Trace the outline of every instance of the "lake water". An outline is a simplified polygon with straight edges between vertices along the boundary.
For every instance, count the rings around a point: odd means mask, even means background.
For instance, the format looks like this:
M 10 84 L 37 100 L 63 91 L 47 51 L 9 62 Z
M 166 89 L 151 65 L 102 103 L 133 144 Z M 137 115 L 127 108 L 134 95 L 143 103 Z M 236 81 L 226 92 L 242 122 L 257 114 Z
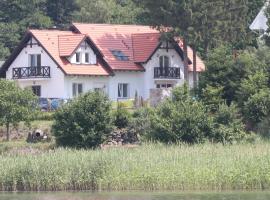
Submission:
M 270 192 L 224 192 L 220 193 L 206 192 L 191 192 L 187 193 L 175 192 L 157 192 L 153 193 L 131 192 L 119 192 L 105 193 L 77 192 L 61 192 L 57 193 L 0 193 L 0 200 L 270 200 Z

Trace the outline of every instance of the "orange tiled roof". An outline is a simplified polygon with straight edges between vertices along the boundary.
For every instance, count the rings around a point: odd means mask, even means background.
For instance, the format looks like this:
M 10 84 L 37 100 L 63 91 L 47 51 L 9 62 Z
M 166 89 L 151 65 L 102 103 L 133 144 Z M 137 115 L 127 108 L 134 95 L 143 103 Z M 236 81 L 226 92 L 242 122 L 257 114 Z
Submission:
M 63 45 L 63 41 L 69 36 L 70 38 L 74 39 L 78 42 L 77 47 L 83 39 L 83 35 L 74 33 L 71 31 L 46 30 L 45 30 L 29 30 L 29 31 L 38 41 L 46 50 L 53 59 L 59 66 L 67 75 L 95 75 L 108 76 L 109 74 L 108 70 L 101 64 L 100 60 L 98 60 L 97 65 L 80 65 L 72 64 L 65 58 L 60 56 L 63 54 L 68 54 L 75 49 L 72 48 L 76 45 L 73 41 L 67 43 L 67 49 L 66 51 L 62 50 L 66 47 L 64 46 L 60 46 Z M 60 37 L 60 42 L 59 40 Z
M 128 25 L 91 24 L 84 24 L 74 23 L 73 25 L 80 33 L 70 31 L 48 30 L 28 30 L 40 43 L 64 72 L 69 75 L 109 75 L 111 70 L 120 70 L 143 71 L 144 69 L 140 63 L 146 62 L 160 44 L 159 37 L 160 39 L 160 33 L 156 30 L 148 26 Z M 98 49 L 103 57 L 97 59 L 98 61 L 96 65 L 81 65 L 71 64 L 65 57 L 72 55 L 72 54 L 83 40 L 85 40 L 88 36 Z M 110 50 L 121 50 L 129 59 L 125 61 L 121 61 L 116 59 Z M 197 55 L 197 71 L 201 72 L 205 70 L 205 66 L 202 60 Z M 192 62 L 193 56 L 193 50 L 188 46 L 188 57 Z M 106 61 L 111 69 L 104 66 L 102 59 Z M 193 71 L 192 63 L 189 67 L 189 71 Z M 182 44 L 180 40 L 179 47 L 182 48 Z
M 60 35 L 58 36 L 59 48 L 59 55 L 62 56 L 71 56 L 72 54 L 80 44 L 86 37 L 86 36 L 82 34 L 78 34 L 74 35 L 75 34 L 70 34 L 68 35 Z
M 158 46 L 160 42 L 159 40 L 160 36 L 159 31 L 148 26 L 134 25 L 121 25 L 99 24 L 89 24 L 73 23 L 73 25 L 80 33 L 88 35 L 104 55 L 106 60 L 113 70 L 143 70 L 143 67 L 136 63 L 141 63 L 146 61 L 152 54 Z M 111 50 L 120 50 L 129 57 L 129 61 L 119 61 L 112 55 Z M 201 72 L 205 70 L 205 66 L 202 60 L 197 56 L 197 71 Z M 193 56 L 192 49 L 188 46 L 188 57 L 192 62 Z M 189 70 L 193 72 L 193 66 L 189 64 Z M 179 44 L 180 48 L 183 47 Z

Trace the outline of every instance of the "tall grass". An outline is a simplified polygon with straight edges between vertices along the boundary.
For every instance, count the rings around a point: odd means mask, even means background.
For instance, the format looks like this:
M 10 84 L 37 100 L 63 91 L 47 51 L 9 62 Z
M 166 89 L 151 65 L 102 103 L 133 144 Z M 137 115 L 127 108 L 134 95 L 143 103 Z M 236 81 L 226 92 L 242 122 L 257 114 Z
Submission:
M 54 190 L 195 190 L 260 189 L 270 189 L 270 143 L 261 143 L 259 144 L 243 144 L 227 146 L 207 144 L 192 146 L 185 145 L 173 146 L 165 146 L 157 144 L 150 144 L 131 149 L 123 148 L 90 151 L 82 150 L 76 150 L 60 149 L 37 155 L 20 155 L 0 156 L 0 190 L 7 190 L 12 191 L 25 190 L 29 191 Z

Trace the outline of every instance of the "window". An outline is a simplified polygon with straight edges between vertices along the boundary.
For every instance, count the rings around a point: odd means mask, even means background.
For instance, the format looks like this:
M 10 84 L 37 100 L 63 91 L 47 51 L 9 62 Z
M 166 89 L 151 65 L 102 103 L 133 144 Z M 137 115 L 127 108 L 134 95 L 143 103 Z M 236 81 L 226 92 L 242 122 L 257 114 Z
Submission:
M 172 88 L 173 86 L 173 84 L 169 83 L 162 83 L 160 84 L 156 84 L 156 88 L 166 89 L 167 88 Z
M 30 54 L 29 57 L 29 65 L 30 67 L 34 67 L 41 66 L 41 54 Z
M 32 86 L 32 90 L 35 95 L 39 97 L 41 96 L 41 86 Z
M 89 53 L 85 53 L 85 63 L 89 63 Z
M 159 59 L 160 68 L 166 68 L 170 67 L 170 63 L 169 58 L 168 56 L 160 56 Z
M 129 57 L 125 55 L 122 51 L 118 50 L 111 50 L 112 53 L 117 60 L 124 61 L 128 61 L 129 59 Z
M 118 98 L 128 98 L 129 96 L 129 85 L 126 83 L 119 83 L 118 86 Z
M 78 52 L 76 54 L 76 63 L 80 63 L 81 61 L 81 54 L 82 53 Z
M 76 97 L 83 93 L 83 87 L 81 83 L 73 83 L 72 87 L 72 91 L 73 97 Z

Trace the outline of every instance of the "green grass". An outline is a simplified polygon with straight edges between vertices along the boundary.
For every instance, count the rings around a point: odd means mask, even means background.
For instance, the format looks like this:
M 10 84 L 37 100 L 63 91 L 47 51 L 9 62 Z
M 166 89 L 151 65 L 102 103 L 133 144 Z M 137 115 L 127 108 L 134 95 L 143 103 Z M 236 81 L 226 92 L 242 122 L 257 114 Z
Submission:
M 101 150 L 77 150 L 59 149 L 36 155 L 4 155 L 0 156 L 0 190 L 8 190 L 12 191 L 23 190 L 31 191 L 50 190 L 162 190 L 232 190 L 270 189 L 270 143 L 261 143 L 257 144 L 242 144 L 229 146 L 206 144 L 191 146 L 186 145 L 172 146 L 165 146 L 157 144 L 149 144 L 136 148 L 120 148 Z

